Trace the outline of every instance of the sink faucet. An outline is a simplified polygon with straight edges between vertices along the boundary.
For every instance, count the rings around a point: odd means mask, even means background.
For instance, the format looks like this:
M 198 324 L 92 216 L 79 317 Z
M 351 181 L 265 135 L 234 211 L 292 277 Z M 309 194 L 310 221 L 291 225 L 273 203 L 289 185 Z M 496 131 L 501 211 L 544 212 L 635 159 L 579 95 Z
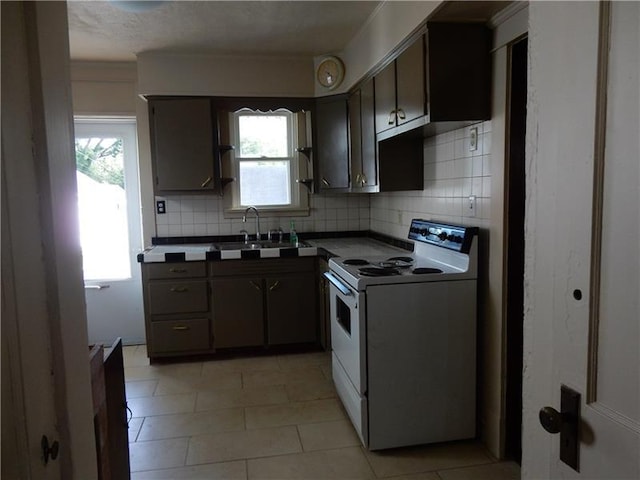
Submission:
M 260 241 L 261 237 L 260 231 L 259 214 L 258 209 L 254 206 L 248 206 L 243 214 L 242 221 L 246 223 L 247 215 L 248 212 L 252 210 L 254 211 L 256 220 L 256 240 Z

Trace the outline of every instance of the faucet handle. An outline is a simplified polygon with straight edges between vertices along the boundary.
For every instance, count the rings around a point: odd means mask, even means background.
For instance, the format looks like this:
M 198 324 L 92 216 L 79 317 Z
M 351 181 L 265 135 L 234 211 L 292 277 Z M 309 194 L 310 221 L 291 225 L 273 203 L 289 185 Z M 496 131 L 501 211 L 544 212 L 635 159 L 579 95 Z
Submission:
M 244 243 L 248 243 L 249 238 L 249 234 L 247 230 L 243 229 L 241 231 L 240 229 L 240 234 L 243 234 L 244 236 Z

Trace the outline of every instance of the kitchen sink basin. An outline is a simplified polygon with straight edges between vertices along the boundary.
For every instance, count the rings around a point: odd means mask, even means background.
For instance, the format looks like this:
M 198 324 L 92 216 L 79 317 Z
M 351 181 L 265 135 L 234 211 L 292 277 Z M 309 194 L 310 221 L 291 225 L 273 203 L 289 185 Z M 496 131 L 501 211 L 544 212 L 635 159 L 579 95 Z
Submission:
M 217 250 L 258 250 L 262 248 L 293 248 L 296 246 L 288 242 L 273 242 L 269 240 L 254 240 L 246 243 L 244 242 L 224 242 L 216 243 L 212 246 Z M 306 247 L 307 245 L 302 242 L 298 242 L 298 247 Z
M 218 250 L 250 250 L 270 248 L 293 248 L 296 246 L 288 242 L 276 242 L 265 240 L 244 242 L 223 242 L 214 244 L 214 248 Z M 298 242 L 298 246 L 308 246 L 301 242 Z

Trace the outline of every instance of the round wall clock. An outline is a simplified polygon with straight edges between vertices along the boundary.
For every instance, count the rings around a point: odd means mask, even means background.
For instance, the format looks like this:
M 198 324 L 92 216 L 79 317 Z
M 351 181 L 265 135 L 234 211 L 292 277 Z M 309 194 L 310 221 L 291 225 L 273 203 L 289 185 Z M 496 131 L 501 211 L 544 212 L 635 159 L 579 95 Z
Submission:
M 342 81 L 344 77 L 344 66 L 342 62 L 338 57 L 332 56 L 327 56 L 318 65 L 316 72 L 316 78 L 319 84 L 328 89 L 331 90 L 337 87 Z

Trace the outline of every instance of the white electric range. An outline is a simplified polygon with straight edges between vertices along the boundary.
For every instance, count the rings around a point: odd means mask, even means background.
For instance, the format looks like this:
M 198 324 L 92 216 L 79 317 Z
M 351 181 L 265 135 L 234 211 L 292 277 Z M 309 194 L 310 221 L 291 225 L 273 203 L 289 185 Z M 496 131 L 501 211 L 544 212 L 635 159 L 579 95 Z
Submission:
M 332 258 L 329 262 L 330 271 L 324 274 L 331 284 L 331 307 L 332 371 L 337 391 L 364 445 L 373 450 L 475 437 L 476 328 L 477 228 L 448 225 L 414 218 L 407 237 L 415 242 L 413 252 L 389 257 L 351 258 Z

